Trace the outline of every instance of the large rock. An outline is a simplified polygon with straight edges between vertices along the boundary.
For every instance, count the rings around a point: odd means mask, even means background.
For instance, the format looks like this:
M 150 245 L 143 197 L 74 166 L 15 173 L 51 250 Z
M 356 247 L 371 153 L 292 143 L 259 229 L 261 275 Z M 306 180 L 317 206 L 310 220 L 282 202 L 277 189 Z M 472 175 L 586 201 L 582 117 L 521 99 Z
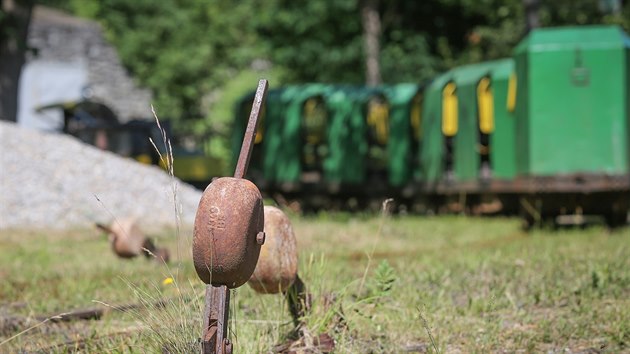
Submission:
M 135 217 L 140 225 L 149 231 L 166 226 L 175 226 L 177 219 L 176 207 L 180 212 L 182 226 L 192 226 L 202 192 L 171 177 L 158 167 L 144 165 L 85 144 L 70 136 L 52 133 L 47 133 L 21 128 L 11 123 L 0 122 L 0 229 L 15 228 L 65 228 L 92 227 L 96 222 L 106 224 L 117 218 Z

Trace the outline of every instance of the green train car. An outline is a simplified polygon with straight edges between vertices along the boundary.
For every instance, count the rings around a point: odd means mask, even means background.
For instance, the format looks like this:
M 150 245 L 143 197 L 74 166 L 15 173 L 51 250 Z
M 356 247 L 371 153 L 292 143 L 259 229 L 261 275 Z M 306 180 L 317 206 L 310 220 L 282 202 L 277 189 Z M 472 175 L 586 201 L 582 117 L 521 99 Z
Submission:
M 611 225 L 625 223 L 630 199 L 630 102 L 628 89 L 630 82 L 630 39 L 619 27 L 599 27 L 585 28 L 566 28 L 536 31 L 523 40 L 515 49 L 516 75 L 518 79 L 516 106 L 517 123 L 516 130 L 516 158 L 517 176 L 515 182 L 526 196 L 522 201 L 529 212 L 525 215 L 531 223 L 533 217 L 547 216 L 572 210 L 565 210 L 567 205 L 573 206 L 576 214 L 603 214 Z
M 412 109 L 410 102 L 416 100 L 414 113 L 418 121 L 420 114 L 419 95 L 421 86 L 414 84 L 405 84 L 376 88 L 370 88 L 342 85 L 309 84 L 270 90 L 262 114 L 248 173 L 248 177 L 270 196 L 288 199 L 299 198 L 304 204 L 315 208 L 350 199 L 358 206 L 383 195 L 412 197 L 412 184 L 419 136 L 414 136 L 411 119 Z M 233 142 L 234 162 L 237 156 L 254 95 L 249 93 L 237 103 L 234 126 Z M 366 191 L 365 185 L 372 185 Z
M 578 222 L 591 215 L 603 216 L 612 227 L 626 223 L 630 204 L 630 38 L 619 28 L 611 25 L 541 29 L 532 32 L 514 49 L 513 57 L 458 67 L 436 77 L 427 84 L 401 84 L 369 88 L 357 86 L 312 84 L 270 90 L 250 168 L 250 178 L 270 195 L 323 208 L 350 201 L 359 207 L 391 196 L 408 208 L 481 214 L 521 214 L 528 226 L 548 220 L 559 222 Z M 235 122 L 234 151 L 238 152 L 253 95 L 249 94 L 238 104 Z
M 449 205 L 456 211 L 461 211 L 467 207 L 476 207 L 478 213 L 486 213 L 504 209 L 502 201 L 490 193 L 499 186 L 509 191 L 509 183 L 515 176 L 515 161 L 514 130 L 515 124 L 514 107 L 507 104 L 510 81 L 513 81 L 514 63 L 512 59 L 504 59 L 495 61 L 458 67 L 436 78 L 425 90 L 425 103 L 423 107 L 423 125 L 422 144 L 419 151 L 421 168 L 420 172 L 421 190 L 430 208 L 436 205 Z

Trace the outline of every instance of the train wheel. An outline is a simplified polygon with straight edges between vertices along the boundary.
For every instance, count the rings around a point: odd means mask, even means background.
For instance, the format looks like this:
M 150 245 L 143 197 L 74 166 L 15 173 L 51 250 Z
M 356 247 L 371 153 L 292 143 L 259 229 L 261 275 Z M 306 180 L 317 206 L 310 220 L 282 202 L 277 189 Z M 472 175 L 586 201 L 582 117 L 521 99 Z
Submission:
M 527 215 L 521 215 L 521 229 L 528 232 L 532 230 L 534 227 L 536 223 L 535 220 Z
M 625 226 L 627 223 L 627 212 L 609 212 L 605 217 L 606 222 L 607 226 L 611 229 L 616 229 Z

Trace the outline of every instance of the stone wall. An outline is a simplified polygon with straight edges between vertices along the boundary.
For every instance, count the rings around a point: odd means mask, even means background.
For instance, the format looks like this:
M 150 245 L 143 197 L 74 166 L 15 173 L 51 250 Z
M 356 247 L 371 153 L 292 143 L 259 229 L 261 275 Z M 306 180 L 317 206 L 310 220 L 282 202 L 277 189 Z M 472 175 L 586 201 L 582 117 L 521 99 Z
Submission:
M 116 114 L 121 122 L 125 122 L 132 118 L 139 118 L 152 119 L 150 106 L 152 98 L 150 90 L 138 87 L 134 80 L 123 66 L 116 51 L 105 39 L 98 23 L 74 17 L 56 10 L 36 5 L 34 9 L 28 36 L 28 46 L 34 49 L 32 54 L 28 57 L 27 63 L 36 61 L 74 63 L 85 65 L 87 69 L 87 81 L 92 93 L 92 98 L 109 106 Z

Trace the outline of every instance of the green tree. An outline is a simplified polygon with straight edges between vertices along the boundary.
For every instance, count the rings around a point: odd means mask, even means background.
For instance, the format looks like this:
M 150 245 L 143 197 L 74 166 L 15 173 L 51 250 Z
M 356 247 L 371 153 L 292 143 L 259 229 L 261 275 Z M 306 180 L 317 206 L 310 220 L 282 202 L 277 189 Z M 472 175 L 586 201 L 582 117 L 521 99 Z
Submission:
M 437 73 L 458 65 L 509 56 L 513 48 L 526 34 L 525 13 L 523 0 L 392 0 L 379 2 L 378 8 L 381 21 L 381 35 L 380 52 L 381 74 L 384 82 L 421 81 L 431 78 Z M 267 50 L 274 64 L 286 67 L 288 81 L 310 81 L 363 83 L 364 78 L 365 57 L 362 49 L 361 0 L 325 1 L 311 1 L 304 3 L 286 0 L 272 0 L 266 3 L 263 13 L 257 20 L 257 30 L 265 40 Z M 622 8 L 612 12 L 604 5 L 616 2 L 612 0 L 538 0 L 538 14 L 541 26 L 585 25 L 590 24 L 618 24 L 628 31 L 630 23 L 630 2 L 626 1 Z
M 33 4 L 33 1 L 27 0 L 0 0 L 0 120 L 17 121 L 17 108 L 19 81 L 20 72 L 25 60 L 25 54 L 27 50 L 26 39 L 28 26 L 30 21 Z
M 103 25 L 108 39 L 116 46 L 124 63 L 142 84 L 153 90 L 158 111 L 164 116 L 176 118 L 183 117 L 204 117 L 202 104 L 206 96 L 219 87 L 234 71 L 247 65 L 256 55 L 253 32 L 248 26 L 251 17 L 250 4 L 246 1 L 235 4 L 224 1 L 203 2 L 194 0 L 166 0 L 162 1 L 142 0 L 131 1 L 123 0 L 83 1 L 73 1 L 72 6 L 77 14 L 96 19 Z
M 215 157 L 227 158 L 229 154 L 227 145 L 231 116 L 225 114 L 225 105 L 221 104 L 226 86 L 232 81 L 244 77 L 238 74 L 244 71 L 258 71 L 250 68 L 257 58 L 265 58 L 253 27 L 253 17 L 257 14 L 255 0 L 246 0 L 238 2 L 218 1 L 174 0 L 155 1 L 151 0 L 71 0 L 68 7 L 74 14 L 98 20 L 104 29 L 107 38 L 117 49 L 124 64 L 143 86 L 150 88 L 154 94 L 154 106 L 160 118 L 171 119 L 177 137 L 197 144 Z M 254 88 L 258 80 L 252 80 L 247 87 Z M 241 89 L 240 94 L 244 93 L 246 89 Z
M 286 81 L 300 82 L 311 81 L 363 83 L 363 50 L 361 18 L 357 0 L 321 1 L 300 2 L 288 0 L 268 0 L 255 20 L 257 32 L 264 41 L 263 44 L 273 63 L 287 68 Z

